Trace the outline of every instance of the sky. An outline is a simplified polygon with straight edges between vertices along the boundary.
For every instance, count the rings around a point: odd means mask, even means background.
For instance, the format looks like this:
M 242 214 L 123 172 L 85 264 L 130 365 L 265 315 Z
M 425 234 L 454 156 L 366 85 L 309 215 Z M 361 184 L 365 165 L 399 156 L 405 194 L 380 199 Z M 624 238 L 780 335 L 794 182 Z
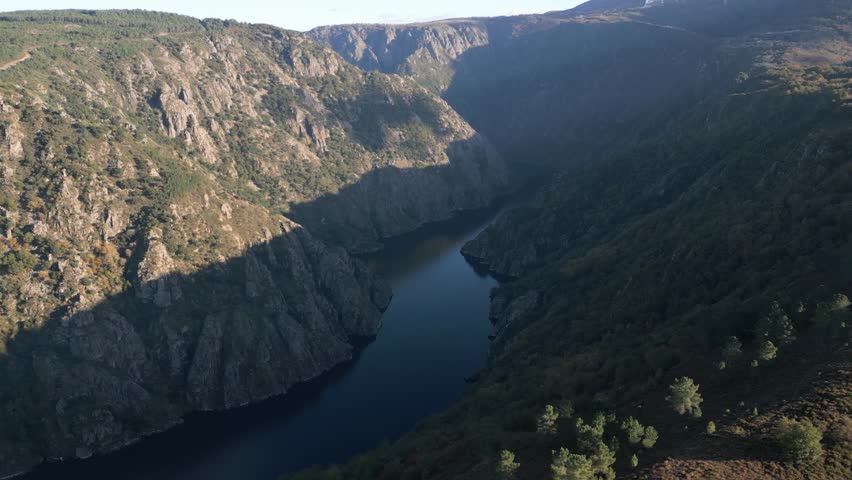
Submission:
M 0 11 L 44 9 L 143 9 L 179 13 L 201 18 L 214 17 L 256 23 L 266 23 L 285 28 L 304 31 L 316 26 L 345 23 L 402 23 L 460 17 L 510 15 L 524 13 L 540 13 L 548 11 L 569 9 L 583 2 L 583 0 L 39 0 L 38 0 L 0 0 Z

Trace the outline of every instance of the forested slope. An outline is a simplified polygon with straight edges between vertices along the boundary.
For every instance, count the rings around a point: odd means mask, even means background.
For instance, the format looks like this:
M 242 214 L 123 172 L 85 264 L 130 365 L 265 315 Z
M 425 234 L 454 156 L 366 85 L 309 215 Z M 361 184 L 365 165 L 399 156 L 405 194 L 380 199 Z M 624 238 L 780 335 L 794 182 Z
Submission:
M 305 473 L 301 478 L 603 478 L 848 478 L 851 474 L 849 313 L 852 188 L 852 81 L 849 2 L 730 1 L 726 2 L 671 2 L 652 8 L 601 11 L 592 9 L 514 20 L 513 32 L 533 30 L 572 68 L 553 68 L 553 54 L 524 33 L 509 42 L 471 50 L 489 59 L 479 71 L 497 71 L 487 83 L 471 82 L 485 89 L 479 107 L 452 86 L 444 93 L 482 131 L 503 132 L 507 121 L 531 127 L 516 138 L 535 140 L 537 132 L 557 139 L 545 156 L 564 171 L 532 202 L 505 215 L 462 250 L 473 260 L 512 279 L 493 292 L 492 315 L 496 330 L 489 366 L 456 407 L 426 423 L 397 444 L 354 461 L 337 471 Z M 453 82 L 460 87 L 476 64 L 456 62 Z M 518 152 L 500 143 L 513 160 Z M 508 98 L 486 105 L 486 98 Z

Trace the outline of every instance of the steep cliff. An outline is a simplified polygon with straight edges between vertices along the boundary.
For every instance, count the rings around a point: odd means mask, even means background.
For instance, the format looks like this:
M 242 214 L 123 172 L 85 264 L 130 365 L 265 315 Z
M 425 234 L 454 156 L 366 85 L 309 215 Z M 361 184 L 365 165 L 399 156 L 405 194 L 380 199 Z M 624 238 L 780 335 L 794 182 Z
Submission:
M 346 60 L 362 69 L 412 76 L 425 86 L 437 92 L 443 92 L 449 87 L 453 76 L 453 64 L 470 49 L 490 45 L 489 29 L 485 20 L 462 20 L 409 25 L 348 25 L 320 27 L 309 32 L 310 37 L 327 43 Z
M 505 167 L 491 146 L 441 100 L 406 78 L 364 73 L 300 34 L 270 27 L 143 12 L 56 11 L 0 14 L 1 50 L 12 58 L 29 55 L 0 72 L 0 418 L 0 477 L 26 469 L 46 458 L 82 457 L 109 451 L 177 423 L 186 412 L 234 407 L 276 395 L 352 357 L 352 338 L 374 336 L 391 295 L 386 285 L 344 250 L 375 247 L 377 240 L 488 202 L 507 185 Z

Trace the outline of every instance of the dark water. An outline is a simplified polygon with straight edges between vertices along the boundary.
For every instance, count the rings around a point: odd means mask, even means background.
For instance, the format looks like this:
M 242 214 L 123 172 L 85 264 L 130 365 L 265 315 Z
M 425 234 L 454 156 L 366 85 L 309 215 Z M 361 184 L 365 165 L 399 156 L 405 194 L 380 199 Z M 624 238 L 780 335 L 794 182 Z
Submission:
M 389 241 L 382 252 L 364 257 L 391 282 L 396 296 L 384 317 L 384 326 L 376 339 L 361 350 L 356 359 L 315 381 L 296 387 L 285 397 L 229 412 L 191 415 L 184 424 L 166 433 L 156 435 L 118 453 L 84 461 L 74 461 L 42 467 L 26 479 L 117 480 L 272 480 L 281 474 L 320 464 L 340 463 L 387 440 L 393 440 L 414 427 L 418 421 L 449 406 L 465 389 L 465 379 L 484 366 L 491 326 L 488 320 L 489 292 L 497 281 L 471 267 L 459 253 L 460 246 L 492 221 L 498 210 L 469 213 L 449 222 L 427 226 L 416 233 Z

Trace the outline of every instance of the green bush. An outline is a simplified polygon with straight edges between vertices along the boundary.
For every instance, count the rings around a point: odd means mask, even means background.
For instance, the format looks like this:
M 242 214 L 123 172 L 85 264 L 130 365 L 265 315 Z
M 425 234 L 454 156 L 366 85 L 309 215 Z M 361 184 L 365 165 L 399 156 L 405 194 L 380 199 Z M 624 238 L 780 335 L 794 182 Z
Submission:
M 759 360 L 766 361 L 770 361 L 776 358 L 778 349 L 771 341 L 767 340 L 759 345 L 757 353 Z
M 270 88 L 267 94 L 262 97 L 262 104 L 276 122 L 281 123 L 293 118 L 295 115 L 293 108 L 298 102 L 293 88 L 279 83 L 275 83 Z
M 173 201 L 181 199 L 186 195 L 199 188 L 205 184 L 205 180 L 203 176 L 197 173 L 188 171 L 183 169 L 174 169 L 166 173 L 166 179 L 163 191 L 164 198 Z
M 649 426 L 646 427 L 643 435 L 642 444 L 643 448 L 649 449 L 654 447 L 659 437 L 657 430 L 653 427 Z
M 836 294 L 832 296 L 827 305 L 829 311 L 836 311 L 845 309 L 849 307 L 852 303 L 849 299 L 845 294 Z
M 21 250 L 7 253 L 0 261 L 0 266 L 6 273 L 14 275 L 17 274 L 32 271 L 38 261 L 38 257 L 27 251 Z
M 822 456 L 823 452 L 821 443 L 822 439 L 822 432 L 807 419 L 798 420 L 782 418 L 777 427 L 776 426 L 775 436 L 784 458 L 788 461 L 796 463 L 805 463 L 818 459 Z

